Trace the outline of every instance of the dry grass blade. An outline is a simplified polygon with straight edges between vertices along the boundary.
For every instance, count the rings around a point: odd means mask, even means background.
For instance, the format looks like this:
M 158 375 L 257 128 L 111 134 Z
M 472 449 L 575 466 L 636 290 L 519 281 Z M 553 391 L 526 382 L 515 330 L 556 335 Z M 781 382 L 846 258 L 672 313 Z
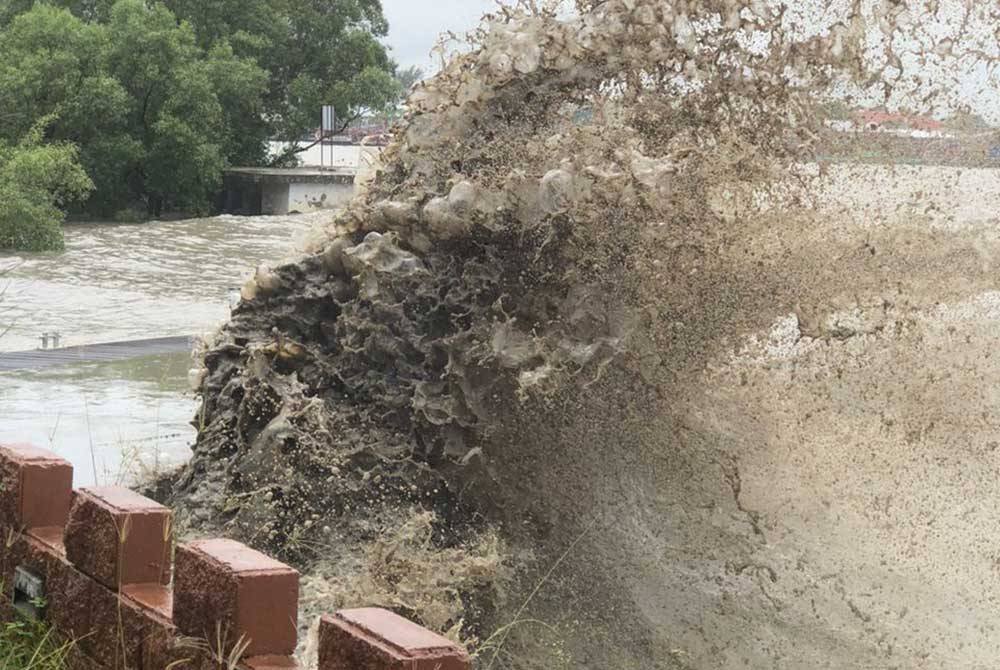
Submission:
M 529 620 L 521 619 L 524 613 L 534 599 L 559 568 L 576 548 L 598 523 L 595 518 L 574 540 L 536 585 L 517 611 L 512 622 L 497 631 L 500 636 L 493 646 L 493 653 L 485 670 L 491 670 L 496 663 L 508 639 L 510 632 L 516 627 L 528 623 Z M 484 644 L 489 645 L 493 635 Z

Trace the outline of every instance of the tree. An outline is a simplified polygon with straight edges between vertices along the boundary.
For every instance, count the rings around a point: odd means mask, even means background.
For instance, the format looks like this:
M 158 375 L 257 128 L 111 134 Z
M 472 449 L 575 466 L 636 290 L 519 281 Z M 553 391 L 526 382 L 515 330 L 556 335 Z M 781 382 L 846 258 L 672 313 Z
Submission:
M 90 206 L 98 214 L 111 213 L 125 206 L 131 195 L 124 178 L 124 166 L 135 162 L 141 154 L 141 145 L 127 133 L 127 117 L 131 102 L 125 89 L 108 71 L 109 44 L 107 32 L 102 26 L 86 24 L 65 10 L 39 5 L 11 21 L 0 34 L 0 111 L 0 139 L 14 144 L 44 116 L 51 119 L 45 131 L 49 140 L 73 143 L 81 149 L 80 160 L 98 188 Z
M 416 84 L 424 79 L 426 75 L 424 69 L 418 66 L 411 66 L 404 69 L 397 71 L 396 76 L 397 81 L 404 95 L 408 93 Z
M 269 138 L 298 138 L 318 125 L 321 105 L 334 105 L 341 127 L 364 115 L 395 106 L 401 89 L 394 75 L 395 67 L 379 40 L 388 32 L 380 0 L 46 0 L 0 0 L 0 140 L 15 144 L 39 118 L 52 115 L 55 120 L 46 130 L 47 140 L 77 144 L 81 162 L 97 186 L 85 207 L 91 215 L 110 216 L 125 208 L 143 207 L 154 216 L 168 210 L 203 211 L 220 183 L 222 170 L 229 164 L 258 165 L 267 161 Z
M 73 201 L 85 198 L 94 185 L 78 162 L 76 146 L 68 143 L 44 143 L 44 127 L 52 120 L 45 117 L 17 145 L 11 146 L 0 143 L 0 248 L 33 251 L 60 250 L 63 246 L 62 224 L 65 216 L 60 208 Z
M 154 217 L 166 210 L 204 211 L 221 180 L 221 172 L 230 160 L 260 160 L 266 153 L 262 102 L 268 76 L 249 59 L 237 57 L 227 43 L 220 43 L 207 52 L 199 47 L 191 25 L 179 22 L 164 5 L 136 0 L 119 0 L 108 11 L 106 23 L 87 23 L 66 10 L 40 5 L 14 18 L 0 33 L 0 119 L 0 138 L 14 143 L 41 116 L 57 117 L 46 130 L 47 139 L 79 145 L 81 162 L 98 187 L 86 206 L 91 215 L 109 216 L 124 208 L 143 207 Z M 247 130 L 247 119 L 256 120 L 257 128 Z
M 254 59 L 268 74 L 269 81 L 264 103 L 271 136 L 294 141 L 319 125 L 320 108 L 324 105 L 334 106 L 341 130 L 362 115 L 383 110 L 395 104 L 399 95 L 399 85 L 394 78 L 395 66 L 380 41 L 389 31 L 379 0 L 221 0 L 209 3 L 202 0 L 167 0 L 167 5 L 181 18 L 191 23 L 203 49 L 225 40 L 237 55 Z
M 108 59 L 109 72 L 124 88 L 131 102 L 127 122 L 129 135 L 142 146 L 136 162 L 126 166 L 126 178 L 134 193 L 139 195 L 152 215 L 159 215 L 166 210 L 200 211 L 205 209 L 211 196 L 217 189 L 229 157 L 227 140 L 237 131 L 230 126 L 223 99 L 230 110 L 249 109 L 260 113 L 259 101 L 265 86 L 265 74 L 250 61 L 238 58 L 223 44 L 207 54 L 198 46 L 193 28 L 185 22 L 179 24 L 166 6 L 159 3 L 148 5 L 142 0 L 119 0 L 112 9 L 106 28 L 111 46 Z
M 60 135 L 73 135 L 75 139 L 88 139 L 91 133 L 105 134 L 119 122 L 126 107 L 125 92 L 106 71 L 107 35 L 99 26 L 85 24 L 66 11 L 40 5 L 29 12 L 18 16 L 0 33 L 0 137 L 20 137 L 34 127 L 39 119 L 59 111 L 47 131 Z

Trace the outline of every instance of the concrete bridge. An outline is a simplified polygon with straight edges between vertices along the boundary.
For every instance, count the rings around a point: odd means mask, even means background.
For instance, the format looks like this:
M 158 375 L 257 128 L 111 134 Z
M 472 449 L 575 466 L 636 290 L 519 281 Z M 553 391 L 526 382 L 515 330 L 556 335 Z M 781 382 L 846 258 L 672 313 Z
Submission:
M 357 170 L 346 168 L 329 168 L 301 167 L 297 168 L 231 168 L 224 173 L 224 187 L 218 207 L 225 213 L 244 215 L 278 215 L 344 207 L 354 194 Z

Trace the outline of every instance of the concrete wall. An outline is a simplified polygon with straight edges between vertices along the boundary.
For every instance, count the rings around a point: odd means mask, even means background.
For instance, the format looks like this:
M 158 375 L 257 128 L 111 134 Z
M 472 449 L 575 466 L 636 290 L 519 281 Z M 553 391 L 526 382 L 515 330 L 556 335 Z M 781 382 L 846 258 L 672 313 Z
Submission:
M 263 196 L 261 184 L 229 175 L 225 175 L 223 185 L 223 189 L 217 196 L 216 206 L 222 212 L 241 215 L 260 215 Z
M 289 185 L 284 183 L 262 183 L 261 214 L 266 215 L 280 215 L 287 214 L 290 210 Z
M 345 179 L 342 175 L 334 181 L 326 182 L 310 176 L 299 181 L 291 173 L 285 178 L 262 178 L 256 181 L 243 177 L 227 176 L 224 191 L 220 197 L 218 205 L 224 212 L 245 215 L 282 215 L 295 212 L 302 213 L 319 210 L 341 208 L 349 202 L 356 192 L 356 187 L 353 179 Z
M 303 213 L 316 210 L 341 208 L 346 205 L 356 192 L 354 184 L 291 183 L 286 193 L 287 199 L 287 209 L 283 212 L 274 212 L 278 213 L 299 212 Z

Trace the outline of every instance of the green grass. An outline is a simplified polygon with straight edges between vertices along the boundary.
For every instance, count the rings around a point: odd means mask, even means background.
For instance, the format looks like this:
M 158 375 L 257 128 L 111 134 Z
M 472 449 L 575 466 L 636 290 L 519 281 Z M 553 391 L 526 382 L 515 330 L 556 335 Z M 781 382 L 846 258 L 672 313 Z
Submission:
M 0 670 L 64 670 L 71 645 L 58 639 L 51 629 L 40 622 L 19 619 L 10 623 L 0 623 Z

